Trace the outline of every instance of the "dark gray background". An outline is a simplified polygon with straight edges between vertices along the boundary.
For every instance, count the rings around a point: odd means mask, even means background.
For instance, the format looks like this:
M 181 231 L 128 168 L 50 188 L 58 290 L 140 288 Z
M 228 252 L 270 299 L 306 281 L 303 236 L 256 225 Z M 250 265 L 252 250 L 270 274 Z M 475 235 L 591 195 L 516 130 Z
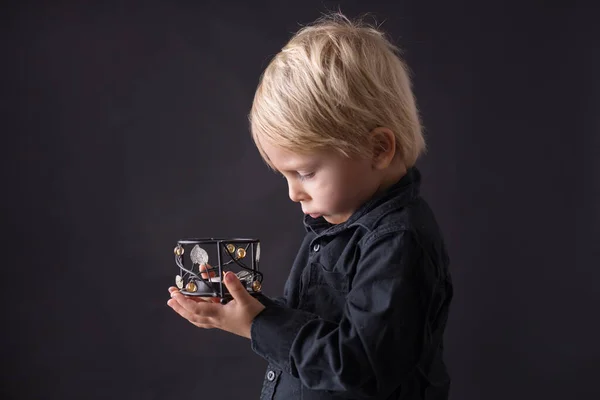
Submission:
M 2 399 L 93 399 L 258 398 L 265 362 L 249 350 L 249 341 L 226 333 L 197 329 L 167 308 L 167 289 L 177 272 L 171 252 L 177 239 L 191 236 L 253 236 L 262 239 L 265 292 L 279 295 L 303 233 L 300 208 L 288 200 L 285 183 L 264 166 L 249 137 L 247 115 L 261 70 L 298 27 L 339 6 L 349 17 L 371 11 L 403 51 L 414 74 L 415 89 L 426 129 L 429 151 L 419 164 L 424 176 L 424 190 L 443 227 L 451 255 L 456 294 L 447 333 L 447 361 L 453 377 L 453 400 L 591 398 L 600 395 L 599 293 L 600 173 L 598 12 L 594 5 L 573 2 L 323 1 L 186 2 L 153 0 L 113 2 L 16 2 L 1 11 L 2 70 L 3 256 Z

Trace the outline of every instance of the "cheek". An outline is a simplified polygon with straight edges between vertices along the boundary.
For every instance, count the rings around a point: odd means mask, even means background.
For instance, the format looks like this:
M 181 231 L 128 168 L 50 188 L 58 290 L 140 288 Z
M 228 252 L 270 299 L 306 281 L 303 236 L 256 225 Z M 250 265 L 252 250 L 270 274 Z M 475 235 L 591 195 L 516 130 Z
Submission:
M 311 197 L 317 201 L 320 207 L 326 208 L 330 211 L 334 211 L 345 207 L 352 196 L 348 189 L 352 182 L 347 182 L 336 179 L 331 180 L 327 181 L 324 181 L 328 183 L 320 183 L 319 185 L 315 185 L 314 189 L 314 196 Z

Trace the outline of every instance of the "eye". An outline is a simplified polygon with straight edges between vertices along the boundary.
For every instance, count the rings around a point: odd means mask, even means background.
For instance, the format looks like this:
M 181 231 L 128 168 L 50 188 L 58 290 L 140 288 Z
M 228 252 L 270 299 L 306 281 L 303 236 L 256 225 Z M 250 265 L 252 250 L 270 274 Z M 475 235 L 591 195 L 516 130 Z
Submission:
M 304 174 L 298 173 L 299 180 L 303 181 L 311 178 L 314 177 L 315 173 L 313 171 L 312 173 Z

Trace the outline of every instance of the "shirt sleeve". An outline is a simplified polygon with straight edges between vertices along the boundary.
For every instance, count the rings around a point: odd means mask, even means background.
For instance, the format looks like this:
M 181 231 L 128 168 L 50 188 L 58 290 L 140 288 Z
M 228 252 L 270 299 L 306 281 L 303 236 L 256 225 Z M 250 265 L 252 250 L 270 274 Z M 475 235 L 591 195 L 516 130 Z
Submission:
M 344 308 L 340 324 L 322 319 L 316 315 L 300 310 L 284 307 L 266 307 L 253 321 L 251 332 L 252 347 L 255 352 L 293 376 L 299 378 L 306 387 L 317 390 L 338 391 L 349 393 L 357 397 L 368 397 L 376 394 L 383 398 L 395 390 L 405 375 L 413 370 L 419 360 L 427 311 L 427 291 L 415 270 L 421 268 L 434 268 L 429 257 L 425 257 L 422 250 L 409 232 L 402 231 L 367 237 L 361 247 L 361 255 Z

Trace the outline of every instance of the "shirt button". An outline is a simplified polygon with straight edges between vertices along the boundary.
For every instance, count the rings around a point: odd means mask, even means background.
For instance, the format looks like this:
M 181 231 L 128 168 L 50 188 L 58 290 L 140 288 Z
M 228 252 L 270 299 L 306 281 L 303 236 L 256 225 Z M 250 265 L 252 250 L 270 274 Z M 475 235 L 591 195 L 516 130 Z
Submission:
M 320 248 L 320 247 L 319 243 L 315 243 L 317 244 L 314 244 L 313 249 L 314 252 L 318 252 Z
M 267 379 L 270 381 L 273 381 L 275 377 L 275 373 L 272 371 L 268 371 L 267 375 Z

